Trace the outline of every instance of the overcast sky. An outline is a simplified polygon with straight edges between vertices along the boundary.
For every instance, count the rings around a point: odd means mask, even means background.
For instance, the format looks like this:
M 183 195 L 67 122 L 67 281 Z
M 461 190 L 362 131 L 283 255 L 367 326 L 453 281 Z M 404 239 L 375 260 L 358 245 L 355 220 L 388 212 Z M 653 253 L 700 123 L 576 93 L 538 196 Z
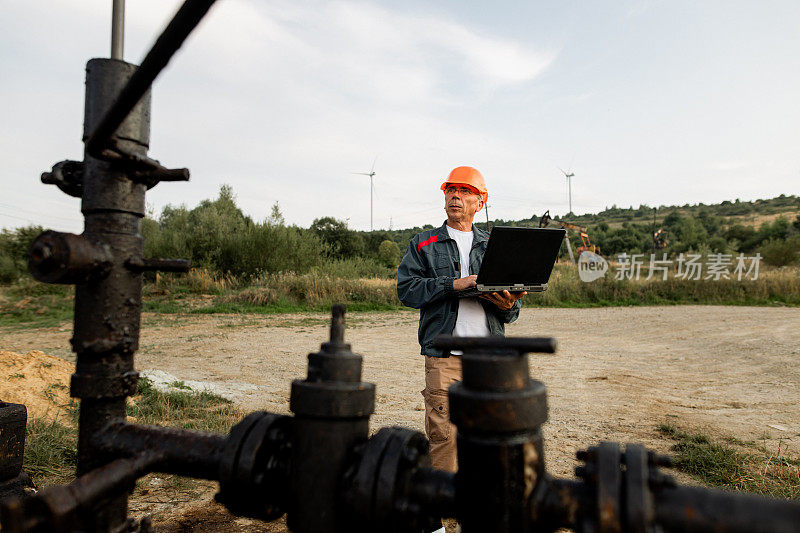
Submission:
M 557 167 L 573 171 L 573 211 L 596 212 L 607 206 L 667 205 L 800 194 L 800 1 L 632 1 L 406 2 L 220 0 L 153 86 L 150 155 L 169 167 L 190 167 L 190 183 L 162 183 L 147 193 L 147 204 L 157 216 L 166 204 L 194 206 L 201 200 L 216 197 L 221 184 L 231 184 L 245 213 L 260 222 L 276 201 L 288 222 L 307 227 L 316 217 L 331 216 L 346 220 L 353 229 L 370 229 L 369 178 L 351 172 L 368 172 L 375 158 L 374 227 L 397 228 L 440 223 L 445 218 L 439 186 L 453 166 L 474 165 L 487 178 L 490 218 L 518 219 L 545 212 L 562 214 L 568 211 L 566 180 Z M 40 174 L 62 159 L 81 159 L 85 62 L 91 57 L 109 57 L 111 0 L 33 1 L 3 0 L 0 22 L 0 100 L 4 109 L 0 127 L 0 227 L 11 228 L 34 223 L 64 231 L 82 231 L 79 201 L 39 182 Z M 138 64 L 180 3 L 172 0 L 131 0 L 127 2 L 125 60 Z

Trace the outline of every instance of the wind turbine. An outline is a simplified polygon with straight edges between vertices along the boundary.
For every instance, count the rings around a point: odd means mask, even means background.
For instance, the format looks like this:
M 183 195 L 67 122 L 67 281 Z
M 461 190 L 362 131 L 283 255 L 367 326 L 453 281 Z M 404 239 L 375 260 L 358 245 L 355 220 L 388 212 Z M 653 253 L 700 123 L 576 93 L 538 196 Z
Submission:
M 571 192 L 571 179 L 574 175 L 574 173 L 565 171 L 559 167 L 557 167 L 565 176 L 567 180 L 568 185 L 569 207 L 569 213 L 572 213 Z
M 374 190 L 373 179 L 376 173 L 375 173 L 374 169 L 377 158 L 377 155 L 373 162 L 372 168 L 369 173 L 356 172 L 352 172 L 351 174 L 364 175 L 369 176 L 370 180 L 370 231 L 373 231 L 373 194 Z

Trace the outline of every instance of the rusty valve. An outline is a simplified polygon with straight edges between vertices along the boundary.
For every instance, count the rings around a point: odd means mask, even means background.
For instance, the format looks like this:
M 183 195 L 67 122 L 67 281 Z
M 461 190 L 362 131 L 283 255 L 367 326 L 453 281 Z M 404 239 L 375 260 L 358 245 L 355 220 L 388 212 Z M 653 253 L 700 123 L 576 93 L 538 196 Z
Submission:
M 66 160 L 55 164 L 50 172 L 44 172 L 41 176 L 41 182 L 45 184 L 53 184 L 67 194 L 74 197 L 81 198 L 83 194 L 83 186 L 84 162 Z
M 107 275 L 111 267 L 113 256 L 109 246 L 85 235 L 79 235 L 49 231 L 45 231 L 35 239 L 29 251 L 29 270 L 35 279 L 45 283 L 72 284 L 84 283 L 89 280 L 101 278 Z

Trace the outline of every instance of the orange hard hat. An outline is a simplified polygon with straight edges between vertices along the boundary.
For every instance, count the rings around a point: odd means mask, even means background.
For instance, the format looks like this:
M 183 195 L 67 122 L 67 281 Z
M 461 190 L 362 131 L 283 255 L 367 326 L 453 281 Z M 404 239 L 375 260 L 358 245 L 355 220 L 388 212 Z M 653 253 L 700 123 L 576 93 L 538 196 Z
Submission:
M 488 199 L 488 193 L 484 179 L 480 172 L 474 168 L 466 166 L 461 166 L 452 170 L 447 179 L 441 186 L 442 191 L 449 185 L 463 185 L 475 190 L 476 194 L 480 194 L 485 204 Z

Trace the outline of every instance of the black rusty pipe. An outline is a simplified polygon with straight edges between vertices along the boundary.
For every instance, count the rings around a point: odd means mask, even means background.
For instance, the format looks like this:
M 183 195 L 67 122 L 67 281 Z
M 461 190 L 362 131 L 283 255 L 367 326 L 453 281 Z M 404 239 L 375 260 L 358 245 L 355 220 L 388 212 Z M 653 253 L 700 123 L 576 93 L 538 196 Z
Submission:
M 28 262 L 29 271 L 36 280 L 46 283 L 71 284 L 85 283 L 93 278 L 101 278 L 108 274 L 113 260 L 110 247 L 98 240 L 88 235 L 79 235 L 49 231 L 45 231 L 36 238 L 29 249 Z
M 556 348 L 553 339 L 477 337 L 472 338 L 438 337 L 433 344 L 445 350 L 462 350 L 463 381 L 454 383 L 449 389 L 450 419 L 457 428 L 458 470 L 455 477 L 457 504 L 457 516 L 465 532 L 491 531 L 498 532 L 524 531 L 529 520 L 528 500 L 545 476 L 543 439 L 540 428 L 547 418 L 546 390 L 542 383 L 530 379 L 527 351 L 548 352 Z
M 86 142 L 87 151 L 94 157 L 101 159 L 103 150 L 107 147 L 112 136 L 139 101 L 149 90 L 151 85 L 160 72 L 164 69 L 172 57 L 182 45 L 187 37 L 213 5 L 216 0 L 186 0 L 147 54 L 140 66 L 124 87 Z
M 320 531 L 349 531 L 338 494 L 348 460 L 355 446 L 367 440 L 369 419 L 374 410 L 375 388 L 373 384 L 361 382 L 362 357 L 350 351 L 350 345 L 343 342 L 345 307 L 336 304 L 332 310 L 331 336 L 329 342 L 323 343 L 320 352 L 309 354 L 307 379 L 293 381 L 290 398 L 290 408 L 294 414 L 289 495 L 288 525 L 291 530 L 300 533 Z
M 676 486 L 657 489 L 650 494 L 655 509 L 651 526 L 666 532 L 707 533 L 796 533 L 800 522 L 800 502 L 699 487 Z M 593 531 L 596 526 L 596 492 L 584 482 L 564 479 L 547 479 L 545 488 L 530 500 L 531 524 L 536 526 L 536 531 L 554 531 L 560 528 L 566 528 L 576 531 Z M 623 531 L 632 531 L 630 527 L 623 523 Z M 622 516 L 626 514 L 625 505 L 621 503 Z
M 22 471 L 27 420 L 27 409 L 25 405 L 4 402 L 0 399 L 0 483 L 17 477 Z
M 94 158 L 85 150 L 82 177 L 82 211 L 85 218 L 83 238 L 94 243 L 101 243 L 110 258 L 107 274 L 100 276 L 91 276 L 84 282 L 76 283 L 73 336 L 71 340 L 76 356 L 76 367 L 70 383 L 70 395 L 80 399 L 78 439 L 77 472 L 79 476 L 101 467 L 108 461 L 95 450 L 94 435 L 109 422 L 126 420 L 126 397 L 136 392 L 138 375 L 134 369 L 134 353 L 138 349 L 142 291 L 142 275 L 127 268 L 124 262 L 131 256 L 143 256 L 143 240 L 141 234 L 141 220 L 144 215 L 146 186 L 131 179 L 129 170 Z M 118 60 L 93 59 L 88 62 L 86 72 L 86 103 L 84 125 L 84 138 L 111 105 L 121 88 L 134 73 L 136 67 Z M 128 149 L 145 155 L 149 144 L 149 97 L 144 97 L 119 128 L 118 135 Z M 122 492 L 104 502 L 96 511 L 93 529 L 113 531 L 124 527 L 127 522 L 127 494 Z
M 96 452 L 93 436 L 109 422 L 125 420 L 125 397 L 135 393 L 138 374 L 134 371 L 133 354 L 138 349 L 141 306 L 142 272 L 125 264 L 128 259 L 144 257 L 140 223 L 145 213 L 145 193 L 154 176 L 142 180 L 142 168 L 104 160 L 101 153 L 108 146 L 117 147 L 130 160 L 148 162 L 150 111 L 149 89 L 152 82 L 212 4 L 214 0 L 187 0 L 148 54 L 141 69 L 117 59 L 92 59 L 86 67 L 86 91 L 83 140 L 86 144 L 83 163 L 68 166 L 71 172 L 46 177 L 68 193 L 82 198 L 81 209 L 85 217 L 84 234 L 80 236 L 48 235 L 35 245 L 31 254 L 31 271 L 45 282 L 76 283 L 73 348 L 76 353 L 76 369 L 71 381 L 71 395 L 80 399 L 77 465 L 77 475 L 83 475 L 104 465 L 104 459 Z M 123 529 L 127 521 L 127 494 L 119 493 L 97 508 L 91 529 L 114 531 Z M 184 179 L 186 172 L 162 170 L 155 169 L 177 179 Z
M 126 267 L 135 272 L 155 271 L 166 272 L 174 272 L 183 273 L 188 272 L 191 268 L 191 264 L 189 260 L 179 259 L 164 259 L 152 258 L 130 257 L 125 263 Z
M 667 487 L 654 494 L 655 522 L 666 531 L 693 533 L 698 532 L 741 533 L 795 533 L 800 530 L 800 502 L 759 496 L 751 494 L 737 493 L 693 487 Z
M 95 435 L 95 450 L 108 457 L 123 457 L 134 456 L 146 450 L 157 450 L 161 458 L 152 466 L 154 471 L 184 476 L 214 480 L 219 479 L 219 466 L 228 436 L 203 432 L 161 427 L 130 424 L 120 421 L 111 423 Z
M 160 459 L 158 452 L 147 452 L 130 459 L 117 459 L 100 468 L 87 472 L 68 485 L 50 487 L 27 497 L 5 499 L 0 505 L 0 519 L 3 525 L 3 530 L 11 533 L 93 531 L 106 531 L 106 526 L 98 505 L 112 497 L 132 491 L 137 479 L 147 474 Z
M 531 496 L 529 500 L 530 522 L 536 526 L 536 531 L 555 531 L 561 528 L 567 528 L 578 532 L 582 531 L 582 521 L 584 513 L 591 515 L 592 511 L 596 508 L 591 490 L 585 482 L 565 479 L 553 478 L 546 476 Z
M 439 517 L 456 517 L 456 500 L 455 473 L 428 468 L 421 468 L 413 475 L 409 484 L 410 494 L 410 499 L 422 507 L 424 514 Z

